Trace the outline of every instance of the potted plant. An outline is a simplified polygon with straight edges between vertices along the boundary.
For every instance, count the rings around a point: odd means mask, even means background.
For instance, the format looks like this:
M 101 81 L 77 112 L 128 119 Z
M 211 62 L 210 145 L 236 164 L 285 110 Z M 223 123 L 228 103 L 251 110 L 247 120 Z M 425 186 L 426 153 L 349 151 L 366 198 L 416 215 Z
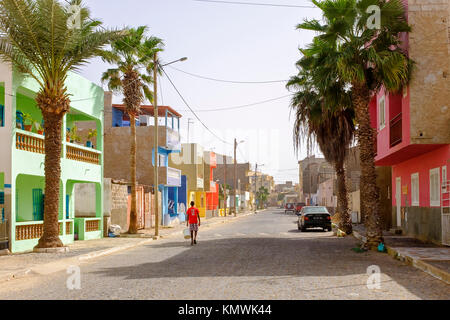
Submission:
M 88 139 L 86 143 L 86 146 L 90 148 L 94 148 L 94 146 L 92 142 L 92 138 L 93 140 L 96 136 L 97 138 L 97 130 L 95 129 L 90 129 L 88 133 Z
M 33 119 L 30 113 L 25 113 L 23 114 L 24 128 L 25 130 L 31 132 L 32 130 L 33 123 Z
M 70 131 L 70 142 L 73 143 L 78 143 L 82 140 L 81 139 L 78 135 L 77 130 L 77 126 L 74 126 Z
M 70 130 L 71 129 L 67 128 L 66 135 L 66 141 L 69 142 L 70 142 Z
M 35 122 L 35 127 L 37 131 L 38 134 L 43 135 L 44 131 L 42 124 L 38 122 Z

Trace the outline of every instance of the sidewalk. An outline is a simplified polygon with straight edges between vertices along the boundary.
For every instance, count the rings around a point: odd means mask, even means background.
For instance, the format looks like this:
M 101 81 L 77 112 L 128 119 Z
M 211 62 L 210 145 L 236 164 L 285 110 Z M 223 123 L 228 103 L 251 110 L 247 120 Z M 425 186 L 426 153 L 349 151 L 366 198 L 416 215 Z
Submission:
M 394 258 L 409 264 L 449 284 L 450 284 L 450 247 L 440 246 L 434 244 L 426 243 L 414 238 L 406 236 L 396 235 L 390 232 L 385 231 L 383 235 L 385 240 L 385 244 L 388 254 Z M 353 234 L 358 240 L 365 241 L 365 229 L 363 225 L 353 225 L 354 230 Z
M 33 253 L 13 254 L 0 256 L 0 282 L 21 278 L 35 274 L 43 275 L 65 270 L 72 265 L 77 265 L 85 261 L 103 256 L 130 249 L 153 242 L 154 229 L 140 231 L 138 235 L 123 235 L 117 238 L 105 238 L 87 241 L 77 241 L 73 244 L 69 246 L 69 252 L 65 253 Z M 216 217 L 202 221 L 202 228 L 207 228 L 234 221 L 240 218 L 253 214 L 252 212 L 237 214 L 237 217 L 232 216 L 224 217 Z M 186 226 L 185 224 L 181 224 L 172 228 L 162 227 L 160 230 L 160 238 L 167 238 L 181 235 Z

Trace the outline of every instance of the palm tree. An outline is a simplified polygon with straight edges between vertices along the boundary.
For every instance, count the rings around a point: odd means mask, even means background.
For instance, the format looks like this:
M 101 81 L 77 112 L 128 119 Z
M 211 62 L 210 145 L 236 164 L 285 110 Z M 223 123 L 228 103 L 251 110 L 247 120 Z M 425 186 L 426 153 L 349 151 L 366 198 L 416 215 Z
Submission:
M 147 30 L 147 26 L 141 26 L 135 29 L 130 29 L 128 35 L 118 41 L 113 42 L 109 51 L 104 50 L 101 54 L 104 61 L 116 66 L 104 72 L 102 78 L 102 83 L 107 83 L 109 90 L 118 93 L 123 94 L 125 109 L 130 118 L 131 136 L 130 144 L 131 194 L 132 196 L 130 214 L 130 224 L 128 232 L 131 234 L 137 234 L 137 199 L 136 192 L 137 188 L 136 167 L 136 127 L 135 118 L 140 112 L 141 103 L 146 99 L 153 103 L 153 93 L 149 86 L 154 81 L 153 76 L 154 54 L 162 50 L 163 43 L 161 39 L 154 37 L 146 37 L 145 34 Z
M 340 82 L 331 81 L 325 91 L 320 91 L 314 84 L 314 77 L 311 72 L 317 73 L 320 68 L 324 68 L 319 56 L 316 56 L 314 65 L 307 59 L 300 59 L 296 66 L 300 69 L 299 75 L 291 78 L 287 84 L 287 88 L 292 88 L 297 90 L 290 104 L 296 113 L 294 128 L 294 148 L 299 148 L 302 136 L 308 138 L 308 149 L 312 139 L 316 140 L 326 160 L 334 165 L 337 177 L 337 197 L 338 201 L 337 212 L 339 219 L 339 227 L 348 234 L 352 234 L 352 225 L 349 213 L 345 168 L 344 163 L 354 136 L 355 129 L 354 122 L 354 111 L 351 105 L 351 93 L 345 91 Z M 314 66 L 310 71 L 306 68 Z
M 70 95 L 67 91 L 65 83 L 69 72 L 77 70 L 89 60 L 97 55 L 97 51 L 113 40 L 120 38 L 122 32 L 116 31 L 99 30 L 100 22 L 90 19 L 89 10 L 79 0 L 75 0 L 62 4 L 56 0 L 0 0 L 0 32 L 3 36 L 0 40 L 0 57 L 5 61 L 12 64 L 14 68 L 25 75 L 34 79 L 41 86 L 36 97 L 36 102 L 42 113 L 45 132 L 45 194 L 43 235 L 39 240 L 37 248 L 54 248 L 64 246 L 59 237 L 58 213 L 61 175 L 60 160 L 62 145 L 62 124 L 63 118 L 70 108 Z M 73 15 L 68 8 L 74 5 L 79 6 L 81 10 L 75 29 L 70 27 L 69 19 L 73 19 Z
M 404 8 L 400 0 L 326 0 L 322 1 L 312 0 L 314 4 L 322 10 L 322 23 L 317 20 L 308 20 L 298 26 L 299 29 L 313 30 L 319 33 L 314 42 L 314 48 L 311 52 L 320 52 L 322 46 L 328 49 L 333 47 L 335 51 L 329 58 L 329 62 L 335 66 L 335 77 L 340 79 L 352 89 L 352 102 L 356 116 L 357 129 L 356 133 L 360 149 L 361 175 L 361 210 L 366 219 L 367 247 L 373 248 L 383 241 L 381 219 L 379 209 L 379 191 L 376 185 L 375 158 L 374 143 L 375 133 L 370 121 L 369 104 L 371 99 L 381 87 L 385 87 L 388 92 L 397 92 L 409 83 L 413 63 L 401 47 L 402 43 L 399 33 L 411 31 L 406 19 Z M 380 8 L 380 19 L 378 28 L 370 27 L 371 13 L 366 12 L 370 5 Z

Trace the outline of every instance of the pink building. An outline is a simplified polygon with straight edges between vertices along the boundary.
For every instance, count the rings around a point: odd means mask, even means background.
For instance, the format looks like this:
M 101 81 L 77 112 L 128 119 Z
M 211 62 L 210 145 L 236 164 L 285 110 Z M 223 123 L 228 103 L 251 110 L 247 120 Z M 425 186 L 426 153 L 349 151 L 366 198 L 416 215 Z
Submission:
M 413 30 L 405 40 L 405 45 L 411 58 L 417 63 L 410 86 L 397 94 L 386 93 L 383 89 L 373 98 L 370 107 L 373 128 L 377 130 L 376 152 L 376 166 L 390 166 L 392 170 L 392 187 L 393 225 L 400 229 L 405 233 L 426 241 L 450 245 L 449 181 L 450 176 L 447 172 L 450 167 L 450 53 L 450 6 L 448 0 L 416 0 L 408 6 L 408 18 Z

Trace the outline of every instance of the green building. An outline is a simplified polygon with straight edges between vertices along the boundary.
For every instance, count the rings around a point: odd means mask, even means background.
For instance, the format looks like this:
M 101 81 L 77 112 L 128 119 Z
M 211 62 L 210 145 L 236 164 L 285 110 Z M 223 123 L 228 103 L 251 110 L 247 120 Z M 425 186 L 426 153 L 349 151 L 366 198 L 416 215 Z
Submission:
M 39 126 L 42 122 L 42 115 L 34 100 L 36 93 L 39 89 L 38 84 L 32 79 L 12 70 L 11 66 L 0 62 L 0 245 L 14 253 L 33 250 L 43 232 L 43 205 L 45 198 L 44 156 L 45 157 L 44 133 Z M 72 72 L 66 81 L 68 92 L 71 96 L 71 110 L 64 118 L 62 141 L 60 194 L 59 214 L 60 236 L 64 244 L 73 243 L 75 239 L 84 240 L 101 238 L 103 233 L 103 124 L 104 92 L 102 88 Z M 95 217 L 76 217 L 74 207 L 74 186 L 80 183 L 89 183 L 95 185 Z M 87 147 L 86 136 L 79 141 L 67 133 L 78 124 L 89 124 L 97 129 L 97 138 L 91 138 L 93 146 Z

